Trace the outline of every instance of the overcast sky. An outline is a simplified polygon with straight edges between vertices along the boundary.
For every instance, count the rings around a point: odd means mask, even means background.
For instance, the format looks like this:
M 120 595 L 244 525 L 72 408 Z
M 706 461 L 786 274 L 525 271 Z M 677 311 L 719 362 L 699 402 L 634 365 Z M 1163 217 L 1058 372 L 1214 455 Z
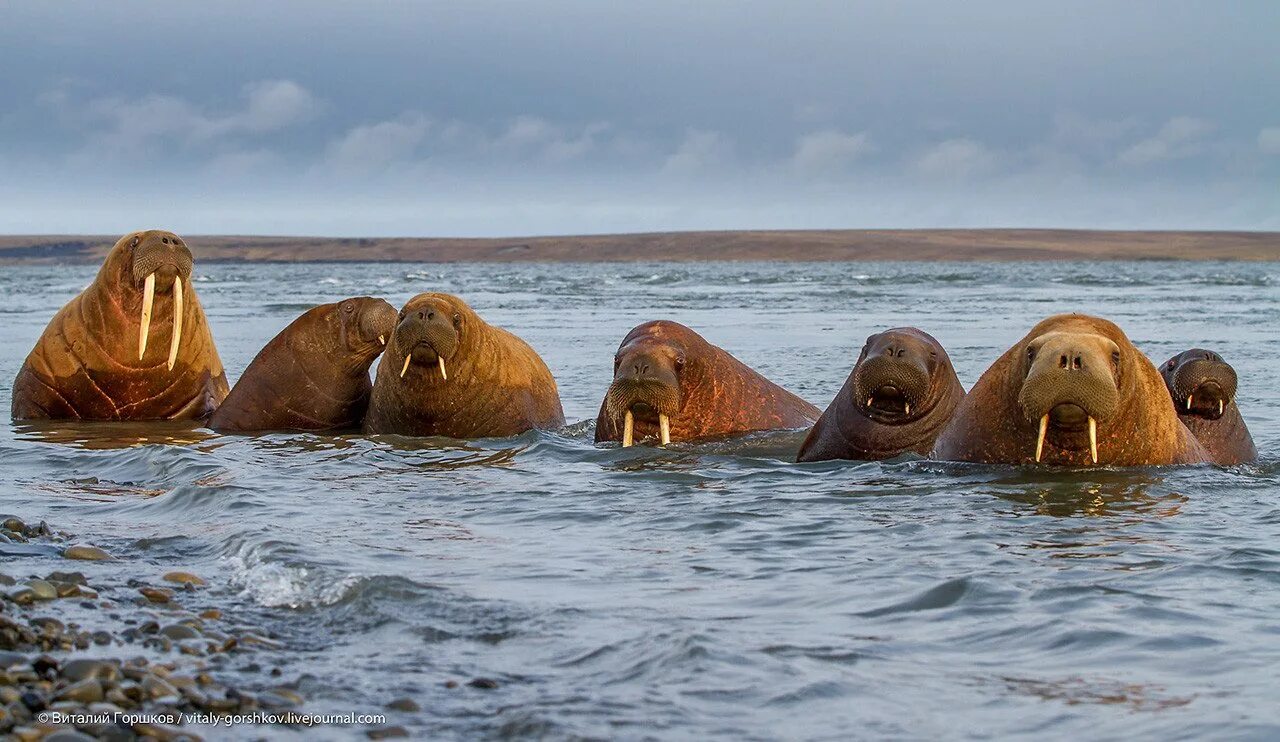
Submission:
M 767 2 L 565 2 L 121 2 L 6 2 L 0 15 L 0 233 L 117 233 L 152 225 L 189 233 L 361 235 L 518 235 L 690 229 L 999 226 L 1138 228 L 1280 229 L 1280 2 L 1254 2 Z

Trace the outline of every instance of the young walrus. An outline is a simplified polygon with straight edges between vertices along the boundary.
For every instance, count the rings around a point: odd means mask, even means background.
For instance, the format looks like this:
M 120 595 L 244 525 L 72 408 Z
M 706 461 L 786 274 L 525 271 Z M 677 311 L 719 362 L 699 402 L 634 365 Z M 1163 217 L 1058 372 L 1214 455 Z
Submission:
M 193 259 L 186 242 L 170 231 L 151 230 L 127 234 L 112 247 L 93 283 L 64 306 L 52 319 L 18 373 L 13 389 L 12 412 L 13 419 L 76 419 L 102 421 L 203 419 L 210 414 L 228 393 L 226 377 L 204 313 L 191 282 Z
M 302 314 L 270 341 L 252 361 L 222 404 L 211 417 L 207 427 L 222 432 L 275 431 L 336 431 L 360 428 L 367 409 L 371 388 L 369 368 L 380 354 L 395 326 L 397 311 L 386 301 L 369 297 L 354 297 L 339 302 L 321 305 Z
M 1164 363 L 1160 370 L 1173 401 L 1178 416 L 1204 447 L 1215 464 L 1232 465 L 1257 460 L 1256 446 L 1236 404 L 1237 378 L 1235 370 L 1216 353 L 1201 349 L 1191 349 L 1178 354 Z
M 820 414 L 817 408 L 760 375 L 727 352 L 711 344 L 689 328 L 671 321 L 652 321 L 634 328 L 623 340 L 614 360 L 614 378 L 602 403 L 596 426 L 595 442 L 618 441 L 625 447 L 649 437 L 662 444 L 711 438 L 762 430 L 803 428 L 812 424 Z
M 565 421 L 554 377 L 538 354 L 525 342 L 511 333 L 488 324 L 460 299 L 444 293 L 425 293 L 412 298 L 402 309 L 376 375 L 364 429 L 367 433 L 390 433 L 414 436 L 444 436 L 454 438 L 508 437 L 533 429 L 559 428 Z
M 802 444 L 797 460 L 803 462 L 837 459 L 883 460 L 909 452 L 927 456 L 965 393 L 946 352 L 932 336 L 915 328 L 896 328 L 869 337 L 848 379 Z
M 986 463 L 1127 466 L 1207 462 L 1209 456 L 1168 403 L 1168 393 L 1158 371 L 1113 322 L 1080 314 L 1064 314 L 1046 318 L 1004 354 L 981 377 L 958 407 L 935 447 L 935 458 Z

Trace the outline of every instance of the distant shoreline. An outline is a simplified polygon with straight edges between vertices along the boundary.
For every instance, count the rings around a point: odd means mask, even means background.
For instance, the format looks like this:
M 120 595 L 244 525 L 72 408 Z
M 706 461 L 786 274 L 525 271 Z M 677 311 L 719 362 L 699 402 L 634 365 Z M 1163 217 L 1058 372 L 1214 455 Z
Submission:
M 760 261 L 826 262 L 905 261 L 1170 260 L 1280 261 L 1280 232 L 1212 231 L 1130 231 L 1055 229 L 922 229 L 890 230 L 715 231 L 494 238 L 358 238 L 186 235 L 199 261 L 296 263 L 327 262 L 461 263 L 482 262 L 669 262 Z M 120 235 L 0 235 L 0 265 L 97 263 Z

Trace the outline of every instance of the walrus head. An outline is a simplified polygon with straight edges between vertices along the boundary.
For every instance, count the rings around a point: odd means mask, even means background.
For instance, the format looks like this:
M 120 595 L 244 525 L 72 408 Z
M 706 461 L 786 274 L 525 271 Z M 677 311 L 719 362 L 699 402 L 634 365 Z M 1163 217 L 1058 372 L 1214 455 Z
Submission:
M 421 369 L 420 373 L 431 375 L 438 374 L 441 381 L 448 381 L 448 366 L 462 346 L 468 317 L 472 314 L 469 308 L 457 298 L 444 294 L 428 293 L 415 296 L 399 312 L 391 346 L 395 352 L 394 361 L 400 363 L 399 375 L 402 379 L 414 371 L 410 368 Z
M 1050 437 L 1056 447 L 1072 450 L 1082 450 L 1088 447 L 1093 462 L 1097 464 L 1097 426 L 1111 420 L 1120 408 L 1125 370 L 1122 366 L 1122 353 L 1119 344 L 1095 328 L 1092 317 L 1065 317 L 1048 331 L 1029 337 L 1021 347 L 1023 376 L 1017 398 L 1020 407 L 1027 420 L 1038 427 L 1035 461 L 1040 461 L 1046 437 Z
M 144 359 L 149 342 L 152 314 L 157 296 L 170 297 L 173 317 L 167 366 L 170 371 L 175 365 L 182 338 L 185 293 L 190 284 L 194 257 L 183 239 L 171 232 L 160 230 L 147 230 L 126 235 L 116 243 L 104 264 L 103 273 L 109 275 L 118 291 L 127 294 L 141 295 L 141 308 L 139 318 L 138 361 Z
M 852 383 L 855 404 L 863 415 L 879 423 L 891 425 L 907 423 L 927 414 L 938 396 L 934 392 L 948 377 L 937 372 L 950 364 L 946 355 L 934 338 L 914 328 L 895 328 L 869 337 L 854 369 Z
M 393 306 L 384 300 L 370 297 L 352 297 L 339 303 L 337 311 L 341 323 L 343 340 L 347 349 L 359 358 L 371 360 L 382 352 L 397 325 L 397 313 Z
M 657 426 L 659 438 L 663 445 L 670 443 L 670 419 L 677 415 L 682 405 L 682 382 L 686 374 L 691 372 L 690 364 L 697 364 L 696 354 L 690 354 L 686 335 L 692 332 L 674 322 L 656 321 L 643 324 L 634 329 L 625 337 L 614 358 L 614 378 L 606 395 L 604 406 L 611 419 L 622 421 L 622 446 L 632 446 L 637 421 L 647 427 Z
M 1237 390 L 1237 376 L 1232 366 L 1225 362 L 1219 354 L 1201 349 L 1191 349 L 1174 356 L 1160 367 L 1161 374 L 1170 393 L 1178 413 L 1213 420 L 1219 419 L 1233 400 Z

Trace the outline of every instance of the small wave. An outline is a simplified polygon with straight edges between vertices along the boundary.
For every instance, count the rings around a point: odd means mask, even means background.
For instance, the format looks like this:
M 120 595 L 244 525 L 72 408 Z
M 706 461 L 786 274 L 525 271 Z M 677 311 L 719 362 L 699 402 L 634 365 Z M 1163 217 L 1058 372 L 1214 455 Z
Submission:
M 229 583 L 241 591 L 241 595 L 265 607 L 285 607 L 297 609 L 331 605 L 342 601 L 361 580 L 361 576 L 349 575 L 338 577 L 318 569 L 260 561 L 252 556 L 235 555 L 225 559 L 229 574 Z

